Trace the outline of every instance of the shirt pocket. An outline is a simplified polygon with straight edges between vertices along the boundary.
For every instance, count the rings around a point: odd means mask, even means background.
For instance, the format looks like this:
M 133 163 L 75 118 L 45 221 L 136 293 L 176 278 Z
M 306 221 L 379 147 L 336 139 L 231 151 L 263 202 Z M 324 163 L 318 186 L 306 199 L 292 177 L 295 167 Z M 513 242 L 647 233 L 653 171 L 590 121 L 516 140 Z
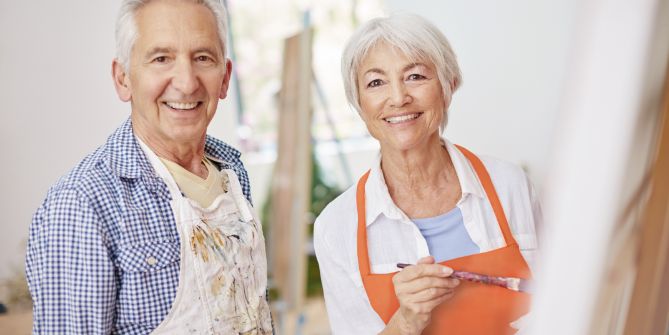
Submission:
M 117 308 L 118 325 L 131 324 L 154 328 L 166 317 L 176 295 L 179 279 L 180 245 L 178 240 L 170 240 L 168 241 L 149 241 L 140 244 L 128 245 L 120 251 L 119 258 L 120 276 L 119 301 Z
M 157 202 L 149 205 L 145 208 L 135 207 L 128 207 L 123 210 L 121 217 L 120 227 L 122 236 L 122 243 L 124 246 L 131 245 L 137 246 L 146 244 L 155 241 L 161 241 L 178 240 L 178 234 L 172 210 L 168 203 Z

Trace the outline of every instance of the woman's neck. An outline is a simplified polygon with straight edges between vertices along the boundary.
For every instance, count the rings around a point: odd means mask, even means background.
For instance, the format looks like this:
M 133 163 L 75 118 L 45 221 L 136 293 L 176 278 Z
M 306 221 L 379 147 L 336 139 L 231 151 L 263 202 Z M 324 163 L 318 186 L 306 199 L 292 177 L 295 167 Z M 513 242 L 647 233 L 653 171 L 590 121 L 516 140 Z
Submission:
M 381 149 L 381 166 L 387 184 L 389 188 L 401 188 L 406 189 L 423 188 L 427 185 L 436 185 L 442 183 L 447 175 L 447 171 L 452 170 L 452 163 L 448 151 L 442 146 L 438 137 L 420 148 L 401 151 L 384 148 Z
M 447 149 L 441 144 L 441 140 L 437 137 L 422 147 L 404 151 L 386 150 L 382 147 L 381 167 L 389 193 L 396 205 L 412 218 L 436 216 L 453 208 L 461 196 L 460 185 L 451 159 Z

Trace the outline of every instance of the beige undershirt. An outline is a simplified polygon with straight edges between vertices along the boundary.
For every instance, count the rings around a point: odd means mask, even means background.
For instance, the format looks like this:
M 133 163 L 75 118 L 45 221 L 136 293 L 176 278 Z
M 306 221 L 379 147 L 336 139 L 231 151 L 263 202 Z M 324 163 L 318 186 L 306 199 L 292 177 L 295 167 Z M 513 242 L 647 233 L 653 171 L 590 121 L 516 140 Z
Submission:
M 169 171 L 181 191 L 186 197 L 195 201 L 203 208 L 209 207 L 217 197 L 227 191 L 227 175 L 220 173 L 217 168 L 209 159 L 205 158 L 203 161 L 208 172 L 207 178 L 203 179 L 187 170 L 176 163 L 160 157 L 160 159 Z

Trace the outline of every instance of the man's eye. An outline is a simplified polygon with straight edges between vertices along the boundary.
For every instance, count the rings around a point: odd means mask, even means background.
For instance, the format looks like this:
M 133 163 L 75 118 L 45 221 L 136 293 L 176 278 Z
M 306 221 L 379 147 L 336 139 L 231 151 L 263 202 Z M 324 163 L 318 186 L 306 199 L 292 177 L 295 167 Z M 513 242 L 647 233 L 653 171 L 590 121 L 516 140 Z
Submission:
M 167 60 L 166 56 L 160 56 L 155 58 L 154 58 L 153 62 L 162 63 L 166 62 Z
M 383 82 L 379 79 L 375 79 L 368 83 L 367 87 L 376 87 L 381 85 L 382 83 Z
M 196 56 L 196 60 L 202 62 L 212 61 L 212 59 L 208 56 L 202 55 L 197 57 Z

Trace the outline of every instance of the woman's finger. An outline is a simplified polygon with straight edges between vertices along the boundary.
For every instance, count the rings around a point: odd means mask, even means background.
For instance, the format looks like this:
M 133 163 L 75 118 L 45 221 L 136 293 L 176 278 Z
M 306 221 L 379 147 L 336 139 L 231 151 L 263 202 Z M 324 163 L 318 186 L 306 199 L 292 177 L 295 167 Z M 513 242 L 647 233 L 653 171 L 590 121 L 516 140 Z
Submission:
M 395 291 L 398 296 L 404 294 L 414 294 L 430 288 L 454 288 L 459 285 L 460 281 L 458 279 L 454 278 L 447 277 L 443 278 L 444 277 L 427 276 L 418 278 L 411 281 L 399 281 L 394 283 L 395 287 Z
M 408 296 L 406 300 L 413 303 L 421 303 L 428 302 L 435 299 L 452 292 L 454 288 L 442 288 L 432 287 Z
M 393 278 L 394 283 L 401 282 L 406 282 L 414 280 L 418 278 L 431 276 L 434 277 L 447 277 L 454 273 L 452 269 L 446 266 L 438 264 L 419 264 L 415 265 L 409 266 L 398 272 Z
M 443 303 L 449 299 L 456 293 L 451 289 L 441 295 L 437 296 L 425 301 L 419 302 L 400 302 L 400 308 L 416 316 L 426 314 L 430 314 L 434 308 Z
M 426 309 L 431 311 L 438 306 L 450 299 L 456 294 L 456 290 L 450 290 L 444 294 L 433 299 L 422 303 Z
M 420 258 L 417 262 L 417 264 L 434 264 L 435 262 L 435 260 L 433 256 L 427 256 Z

